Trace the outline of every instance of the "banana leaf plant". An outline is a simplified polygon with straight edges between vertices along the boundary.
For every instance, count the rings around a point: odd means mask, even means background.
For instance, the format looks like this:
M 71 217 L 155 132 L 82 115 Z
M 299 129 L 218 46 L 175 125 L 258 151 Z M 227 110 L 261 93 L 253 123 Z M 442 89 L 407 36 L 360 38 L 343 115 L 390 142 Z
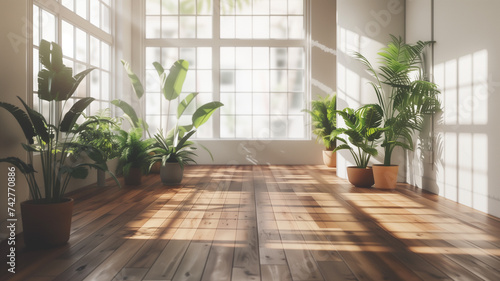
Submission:
M 378 153 L 375 147 L 376 143 L 381 137 L 385 129 L 380 127 L 382 122 L 383 114 L 382 109 L 377 104 L 368 104 L 356 110 L 350 108 L 346 108 L 340 111 L 336 111 L 344 120 L 347 128 L 339 128 L 333 131 L 330 137 L 343 143 L 339 145 L 334 149 L 334 152 L 341 150 L 349 150 L 355 161 L 357 168 L 367 168 L 371 156 L 376 156 Z M 340 137 L 345 134 L 348 138 Z
M 86 130 L 91 129 L 92 122 L 87 122 L 75 128 L 75 124 L 82 113 L 94 99 L 90 98 L 83 98 L 74 103 L 64 116 L 58 116 L 57 121 L 49 121 L 41 114 L 28 106 L 20 97 L 21 108 L 5 102 L 0 102 L 0 108 L 4 108 L 16 119 L 23 131 L 27 143 L 21 144 L 28 153 L 30 159 L 26 162 L 17 157 L 0 158 L 0 162 L 7 162 L 17 167 L 24 175 L 27 181 L 31 197 L 36 203 L 55 203 L 64 201 L 64 194 L 72 178 L 79 179 L 87 178 L 89 167 L 101 170 L 108 171 L 104 156 L 101 151 L 87 144 L 81 144 L 76 141 L 77 136 Z M 80 72 L 73 77 L 71 68 L 67 67 L 63 64 L 61 47 L 55 43 L 41 40 L 39 52 L 40 60 L 44 68 L 38 74 L 38 97 L 50 103 L 52 109 L 61 108 L 62 112 L 67 101 L 74 93 L 80 83 L 93 68 Z M 67 158 L 76 150 L 83 151 L 88 155 L 91 161 L 87 163 L 73 163 Z M 42 178 L 42 183 L 37 182 L 35 175 L 38 171 L 35 170 L 33 153 L 37 153 L 40 159 Z M 55 116 L 54 112 L 49 112 L 51 116 Z
M 374 78 L 374 82 L 369 82 L 375 91 L 378 101 L 378 105 L 383 109 L 383 117 L 384 137 L 381 145 L 385 151 L 384 160 L 384 166 L 390 166 L 392 153 L 397 146 L 407 150 L 414 150 L 413 133 L 421 131 L 423 119 L 426 114 L 433 114 L 439 111 L 441 106 L 437 96 L 439 92 L 436 85 L 428 80 L 424 65 L 425 60 L 424 55 L 424 49 L 434 43 L 430 41 L 419 41 L 414 44 L 404 43 L 402 38 L 391 35 L 392 40 L 378 54 L 380 58 L 380 66 L 377 71 L 366 58 L 358 52 L 354 53 L 354 57 L 366 66 L 369 74 Z
M 312 119 L 312 124 L 314 128 L 312 132 L 317 136 L 317 141 L 321 141 L 324 145 L 326 150 L 334 150 L 336 145 L 336 139 L 330 137 L 332 133 L 336 128 L 336 94 L 334 93 L 323 98 L 319 98 L 311 102 L 311 110 L 302 110 L 309 113 Z

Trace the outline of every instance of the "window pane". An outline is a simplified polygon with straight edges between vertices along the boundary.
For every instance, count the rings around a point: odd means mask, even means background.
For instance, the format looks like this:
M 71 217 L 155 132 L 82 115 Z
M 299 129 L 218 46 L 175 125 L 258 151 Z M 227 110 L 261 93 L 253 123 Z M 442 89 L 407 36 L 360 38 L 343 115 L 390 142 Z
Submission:
M 162 5 L 161 10 L 162 14 L 167 15 L 177 15 L 179 11 L 178 10 L 178 1 L 174 0 L 162 0 Z
M 253 0 L 253 14 L 256 15 L 269 15 L 270 13 L 270 0 Z
M 101 45 L 101 59 L 102 67 L 105 71 L 106 70 L 110 71 L 111 57 L 111 49 L 109 45 L 104 42 L 102 42 Z
M 287 38 L 288 20 L 286 16 L 271 16 L 270 20 L 271 24 L 270 37 L 276 39 L 285 39 Z
M 237 16 L 236 19 L 236 38 L 252 38 L 252 17 L 250 16 Z
M 95 25 L 95 26 L 100 27 L 100 1 L 98 0 L 90 0 L 90 22 Z
M 303 15 L 303 9 L 304 5 L 303 0 L 288 0 L 288 14 Z
M 287 114 L 287 93 L 271 93 L 271 105 L 270 110 L 272 115 L 282 115 Z
M 93 66 L 100 67 L 100 52 L 101 54 L 100 46 L 100 42 L 99 40 L 92 36 L 90 36 L 90 62 Z
M 265 39 L 269 38 L 270 34 L 270 28 L 269 30 L 270 21 L 268 16 L 255 16 L 257 17 L 253 17 L 253 38 L 260 39 Z
M 287 136 L 287 121 L 288 121 L 286 116 L 271 116 L 271 125 L 271 137 L 274 138 L 286 138 Z
M 162 10 L 161 4 L 161 0 L 146 0 L 146 15 L 160 15 L 160 13 Z M 178 2 L 176 1 L 168 1 L 171 2 Z
M 101 71 L 101 99 L 107 101 L 109 101 L 111 98 L 110 78 L 110 74 L 107 72 L 103 71 L 102 73 Z
M 256 69 L 266 69 L 266 71 L 269 67 L 269 48 L 267 47 L 255 47 L 257 48 L 253 48 L 253 68 Z
M 180 59 L 182 59 L 188 61 L 189 65 L 189 69 L 188 73 L 192 70 L 196 68 L 196 48 L 181 48 L 180 51 Z
M 233 47 L 223 47 L 220 49 L 221 59 L 221 63 L 220 61 L 221 67 L 221 69 L 234 69 L 235 67 L 235 48 Z
M 303 17 L 301 16 L 290 16 L 288 19 L 288 35 L 290 39 L 300 39 L 304 37 Z
M 76 13 L 81 17 L 85 19 L 89 19 L 87 17 L 87 1 L 89 0 L 75 0 L 76 4 Z
M 101 5 L 101 10 L 102 14 L 101 19 L 101 27 L 105 32 L 110 33 L 111 31 L 111 22 L 110 11 L 109 7 L 105 6 L 106 5 Z
M 304 117 L 302 116 L 289 116 L 288 119 L 288 138 L 296 139 L 303 138 L 305 134 L 304 133 L 305 126 L 304 123 Z
M 235 13 L 235 0 L 220 0 L 220 14 L 223 15 L 234 15 Z
M 63 6 L 64 6 L 69 9 L 69 10 L 74 11 L 74 0 L 62 0 L 62 2 Z
M 160 17 L 158 16 L 147 16 L 146 19 L 146 38 L 160 38 L 161 24 Z
M 39 26 L 40 21 L 39 17 L 40 9 L 37 7 L 39 6 L 34 5 L 33 8 L 33 44 L 37 46 L 39 45 L 40 39 L 40 35 L 39 31 L 40 25 Z
M 253 129 L 252 122 L 252 117 L 250 116 L 236 116 L 236 138 L 252 138 L 252 133 Z
M 178 20 L 179 20 L 177 16 L 164 16 L 161 23 L 162 27 L 161 32 L 162 30 L 162 38 L 178 38 Z
M 206 16 L 200 16 L 198 17 L 197 18 L 197 38 L 211 38 L 212 36 L 212 17 Z
M 268 116 L 254 116 L 253 119 L 253 138 L 260 139 L 266 139 L 270 138 L 270 130 L 269 125 L 270 117 Z
M 251 115 L 252 113 L 252 94 L 250 93 L 236 93 L 236 115 Z
M 269 115 L 270 111 L 270 94 L 268 93 L 254 93 L 253 96 L 253 114 L 256 115 Z
M 236 55 L 235 53 L 236 59 L 236 69 L 251 69 L 252 67 L 252 48 L 248 47 L 240 47 L 236 48 Z
M 269 81 L 269 77 L 270 73 L 269 70 L 254 70 L 253 73 L 253 91 L 256 92 L 268 92 L 270 89 Z
M 223 38 L 235 38 L 235 17 L 233 16 L 222 16 L 220 19 L 220 37 Z
M 235 107 L 236 109 L 235 94 L 233 93 L 221 93 L 220 96 L 220 100 L 224 105 L 221 109 L 221 114 L 224 115 L 232 115 L 236 114 L 236 112 Z
M 235 90 L 235 75 L 234 71 L 221 71 L 220 80 L 221 83 L 220 88 L 221 92 L 234 92 Z
M 304 94 L 302 93 L 289 93 L 288 96 L 288 113 L 291 114 L 295 114 L 300 115 L 302 110 L 305 108 L 304 99 Z
M 238 1 L 235 6 L 236 6 L 235 14 L 238 15 L 252 15 L 252 1 Z
M 90 73 L 91 80 L 90 87 L 90 96 L 96 99 L 100 99 L 100 72 L 95 70 Z
M 237 70 L 236 73 L 236 92 L 245 92 L 252 91 L 252 71 L 250 70 Z
M 212 92 L 213 87 L 212 82 L 212 71 L 210 70 L 198 70 L 197 73 L 197 91 L 202 92 Z
M 192 15 L 196 14 L 196 0 L 180 0 L 180 14 Z
M 64 21 L 62 21 L 62 46 L 61 44 L 62 50 L 64 55 L 69 57 L 74 58 L 74 43 L 75 42 L 74 35 L 74 26 Z
M 76 59 L 85 62 L 87 59 L 87 35 L 85 32 L 78 28 L 76 28 L 76 42 L 78 42 L 78 44 L 76 44 Z
M 212 4 L 213 6 L 212 0 L 197 0 L 198 5 L 197 6 L 197 13 L 200 15 L 212 15 L 212 9 L 213 11 Z
M 198 69 L 212 69 L 212 49 L 207 47 L 203 48 L 204 47 L 200 47 L 198 48 L 197 49 L 197 63 Z
M 42 33 L 42 39 L 44 39 L 50 42 L 55 42 L 56 40 L 56 23 L 55 16 L 52 14 L 44 10 L 42 10 L 42 27 L 41 25 Z
M 180 17 L 180 23 L 179 34 L 180 38 L 195 38 L 196 36 L 196 17 L 192 16 L 182 16 L 184 17 Z
M 145 61 L 146 69 L 154 69 L 153 62 L 158 61 L 159 61 L 161 50 L 159 47 L 147 47 L 146 50 Z M 167 65 L 163 66 L 166 67 L 166 66 Z
M 221 116 L 221 127 L 220 132 L 221 138 L 234 138 L 235 136 L 235 116 L 231 116 L 233 115 L 229 116 Z

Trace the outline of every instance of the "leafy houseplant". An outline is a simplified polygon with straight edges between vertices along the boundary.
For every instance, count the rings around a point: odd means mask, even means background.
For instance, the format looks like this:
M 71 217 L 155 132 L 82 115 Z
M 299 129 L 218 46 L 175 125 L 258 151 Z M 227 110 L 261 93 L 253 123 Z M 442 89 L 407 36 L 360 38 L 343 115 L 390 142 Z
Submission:
M 372 169 L 367 167 L 371 156 L 377 156 L 377 151 L 375 145 L 382 135 L 384 129 L 380 127 L 382 120 L 382 110 L 379 105 L 370 104 L 362 107 L 357 110 L 346 108 L 337 112 L 344 120 L 347 128 L 337 128 L 332 134 L 332 138 L 339 140 L 342 144 L 336 147 L 334 152 L 341 150 L 349 150 L 355 161 L 356 166 L 347 167 L 348 176 L 349 180 L 353 185 L 361 187 L 368 187 L 374 184 Z M 339 136 L 343 134 L 349 137 L 346 139 Z
M 83 125 L 87 125 L 89 129 L 80 132 L 77 139 L 80 144 L 88 144 L 95 148 L 99 149 L 102 153 L 105 161 L 115 158 L 119 156 L 119 145 L 116 133 L 119 129 L 121 122 L 120 118 L 111 118 L 109 109 L 98 111 L 95 116 L 85 116 L 86 121 Z M 98 170 L 98 178 L 97 182 L 98 186 L 105 186 L 105 172 L 101 170 Z M 75 128 L 79 128 L 78 124 Z
M 321 97 L 311 102 L 311 110 L 303 110 L 309 113 L 312 119 L 312 124 L 314 128 L 312 132 L 317 136 L 317 140 L 323 143 L 325 147 L 323 154 L 323 158 L 325 165 L 332 167 L 336 167 L 336 160 L 334 151 L 336 144 L 336 140 L 331 138 L 331 134 L 336 128 L 336 93 L 333 93 L 323 98 Z
M 423 64 L 423 53 L 426 47 L 434 43 L 430 41 L 419 41 L 414 44 L 404 43 L 402 38 L 391 35 L 392 40 L 378 53 L 381 65 L 377 71 L 365 57 L 359 53 L 354 54 L 357 59 L 365 65 L 376 82 L 370 82 L 376 94 L 379 104 L 383 111 L 383 125 L 384 129 L 382 145 L 385 153 L 383 166 L 390 167 L 393 150 L 398 146 L 408 150 L 413 150 L 413 133 L 422 129 L 422 122 L 425 114 L 432 114 L 440 110 L 440 104 L 437 96 L 439 92 L 436 84 L 427 81 Z M 380 176 L 377 184 L 377 166 L 374 166 L 375 186 L 381 188 L 395 188 L 397 177 L 397 166 L 393 167 L 391 176 Z
M 124 130 L 120 130 L 117 139 L 120 147 L 119 152 L 120 156 L 119 161 L 118 170 L 122 172 L 125 178 L 125 184 L 130 185 L 140 185 L 141 181 L 142 175 L 147 173 L 149 154 L 149 149 L 154 140 L 150 139 L 142 140 L 143 133 L 141 128 L 133 128 L 128 132 Z
M 7 162 L 17 167 L 24 175 L 28 184 L 32 200 L 21 203 L 25 241 L 28 246 L 37 246 L 58 245 L 66 243 L 69 238 L 73 200 L 65 197 L 65 192 L 72 178 L 81 179 L 87 177 L 89 167 L 101 170 L 108 170 L 102 152 L 87 144 L 81 144 L 76 141 L 77 135 L 91 128 L 87 125 L 83 125 L 73 130 L 75 124 L 82 112 L 94 99 L 90 98 L 84 98 L 77 101 L 64 116 L 52 120 L 56 112 L 49 112 L 51 117 L 48 121 L 44 116 L 28 106 L 20 97 L 24 110 L 8 103 L 0 102 L 0 106 L 12 114 L 23 130 L 27 143 L 22 145 L 29 155 L 28 163 L 16 157 L 0 158 L 0 162 Z M 63 65 L 61 46 L 41 40 L 39 52 L 40 60 L 44 68 L 38 74 L 38 97 L 50 103 L 50 108 L 64 108 L 64 104 L 73 94 L 80 83 L 92 69 L 85 70 L 72 77 L 72 69 Z M 84 151 L 92 161 L 88 163 L 72 163 L 67 159 L 75 150 Z M 39 184 L 35 176 L 34 153 L 38 153 L 35 157 L 40 159 L 41 171 L 43 183 Z

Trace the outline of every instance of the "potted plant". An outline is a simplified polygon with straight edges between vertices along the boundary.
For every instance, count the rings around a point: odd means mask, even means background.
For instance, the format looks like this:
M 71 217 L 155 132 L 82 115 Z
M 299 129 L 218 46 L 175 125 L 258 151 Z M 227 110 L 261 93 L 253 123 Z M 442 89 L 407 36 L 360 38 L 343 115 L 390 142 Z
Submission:
M 362 107 L 355 111 L 349 107 L 337 112 L 344 120 L 347 128 L 338 128 L 332 133 L 332 137 L 343 143 L 334 149 L 334 152 L 341 150 L 349 150 L 354 159 L 356 166 L 351 166 L 347 167 L 348 179 L 354 186 L 361 187 L 371 187 L 374 183 L 373 173 L 372 168 L 368 166 L 370 158 L 377 155 L 377 151 L 375 145 L 382 135 L 384 129 L 380 127 L 382 120 L 382 109 L 377 105 L 370 104 Z M 342 133 L 348 136 L 347 140 L 341 137 Z
M 94 99 L 90 98 L 83 98 L 77 101 L 64 116 L 56 116 L 55 110 L 60 108 L 64 112 L 64 104 L 73 94 L 80 83 L 92 69 L 88 69 L 77 74 L 73 78 L 72 69 L 63 64 L 61 46 L 42 40 L 40 44 L 39 55 L 43 68 L 38 74 L 38 97 L 51 103 L 48 121 L 43 115 L 31 108 L 19 97 L 24 109 L 11 104 L 0 102 L 0 106 L 12 114 L 23 130 L 27 143 L 21 145 L 28 152 L 29 158 L 27 163 L 16 157 L 0 158 L 0 162 L 7 162 L 15 166 L 24 174 L 29 188 L 31 200 L 21 203 L 21 212 L 23 220 L 24 240 L 28 247 L 39 247 L 54 246 L 65 244 L 69 238 L 72 214 L 73 199 L 65 197 L 65 192 L 72 178 L 83 179 L 88 175 L 88 168 L 95 168 L 101 170 L 108 170 L 101 151 L 87 144 L 81 144 L 75 141 L 78 134 L 90 128 L 84 124 L 76 130 L 72 130 L 81 113 Z M 84 151 L 90 159 L 89 163 L 72 163 L 68 158 L 75 150 Z M 41 171 L 35 170 L 35 158 L 40 160 Z M 35 175 L 38 171 L 43 182 L 39 183 Z
M 116 133 L 119 129 L 121 122 L 120 118 L 111 118 L 109 109 L 98 111 L 95 116 L 87 116 L 83 114 L 86 120 L 84 124 L 88 124 L 88 130 L 81 131 L 76 140 L 81 144 L 88 144 L 100 150 L 103 154 L 105 162 L 119 156 L 119 145 Z M 105 171 L 101 170 L 97 170 L 97 186 L 105 186 Z M 78 124 L 75 128 L 78 129 Z
M 309 113 L 312 119 L 313 131 L 312 131 L 317 137 L 317 141 L 323 143 L 325 147 L 323 151 L 323 161 L 326 166 L 331 167 L 336 167 L 336 155 L 334 151 L 336 144 L 336 140 L 330 137 L 332 133 L 336 128 L 336 93 L 333 93 L 325 97 L 319 97 L 318 99 L 311 102 L 311 110 L 304 109 L 304 111 Z
M 127 185 L 140 185 L 142 181 L 142 175 L 147 174 L 148 168 L 150 147 L 154 141 L 153 139 L 142 140 L 143 133 L 141 128 L 131 128 L 128 132 L 124 130 L 120 130 L 117 138 L 119 145 L 119 152 L 120 156 L 117 171 L 123 173 L 126 186 Z
M 436 113 L 441 108 L 437 96 L 439 92 L 436 85 L 426 79 L 425 70 L 422 66 L 423 62 L 423 50 L 434 42 L 428 41 L 419 41 L 414 44 L 404 43 L 402 37 L 391 36 L 392 40 L 379 54 L 381 63 L 378 72 L 365 57 L 359 53 L 355 53 L 355 57 L 365 65 L 376 82 L 370 82 L 376 94 L 379 104 L 383 111 L 383 125 L 384 129 L 382 145 L 384 149 L 384 160 L 383 165 L 374 165 L 375 187 L 383 189 L 395 189 L 397 181 L 398 166 L 392 164 L 391 157 L 395 148 L 399 146 L 406 150 L 414 150 L 413 133 L 422 130 L 423 115 Z

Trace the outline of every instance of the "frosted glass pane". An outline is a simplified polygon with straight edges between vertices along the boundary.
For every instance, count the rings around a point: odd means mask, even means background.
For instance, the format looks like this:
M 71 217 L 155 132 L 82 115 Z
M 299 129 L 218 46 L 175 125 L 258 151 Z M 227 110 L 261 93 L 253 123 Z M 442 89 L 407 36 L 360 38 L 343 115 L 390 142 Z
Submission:
M 287 17 L 285 16 L 271 16 L 270 24 L 271 28 L 270 33 L 270 37 L 274 39 L 286 39 L 287 37 L 287 28 L 288 30 Z
M 287 135 L 287 117 L 285 116 L 271 116 L 271 137 L 274 138 L 285 138 Z
M 148 70 L 146 71 L 145 84 L 145 90 L 148 92 L 159 92 L 160 90 L 159 80 L 156 70 Z
M 153 62 L 158 61 L 159 61 L 161 52 L 159 47 L 147 47 L 145 53 L 145 63 L 146 69 L 154 69 Z
M 161 23 L 162 27 L 161 34 L 162 32 L 162 38 L 178 38 L 178 24 L 179 26 L 178 17 L 176 16 L 164 16 Z
M 188 15 L 192 15 L 196 14 L 196 0 L 180 0 L 180 14 Z
M 212 38 L 212 17 L 208 16 L 201 16 L 197 17 L 197 38 Z
M 102 71 L 101 74 L 101 99 L 104 100 L 109 101 L 111 96 L 110 93 L 111 93 L 110 84 L 110 76 L 108 72 Z
M 61 48 L 62 46 L 63 55 L 69 57 L 74 58 L 74 41 L 75 43 L 74 36 L 74 26 L 64 21 L 62 21 L 62 43 Z
M 252 17 L 250 16 L 237 16 L 236 19 L 236 38 L 252 38 Z
M 270 35 L 270 21 L 268 16 L 257 16 L 253 17 L 253 38 L 260 39 L 268 39 Z
M 79 85 L 74 96 L 75 97 L 86 97 L 87 95 L 87 79 L 89 79 L 89 75 L 87 75 L 84 79 Z M 87 68 L 86 65 L 76 63 L 74 69 L 74 73 L 78 73 L 86 69 Z M 97 71 L 95 70 L 90 73 Z
M 239 1 L 241 0 L 237 1 L 235 6 L 236 6 L 235 14 L 238 15 L 252 15 L 252 1 L 247 1 L 249 0 L 243 1 Z
M 289 91 L 298 92 L 303 92 L 305 91 L 304 86 L 304 72 L 301 70 L 289 70 L 288 73 L 288 87 Z
M 287 0 L 274 0 L 270 1 L 270 13 L 272 14 L 276 14 L 283 15 L 287 14 Z
M 288 106 L 287 97 L 287 93 L 271 93 L 271 104 L 270 108 L 271 114 L 276 115 L 288 114 L 287 113 L 287 104 Z
M 40 21 L 39 9 L 38 6 L 34 5 L 33 6 L 33 44 L 37 46 L 39 45 L 40 39 L 39 27 Z
M 220 21 L 221 26 L 220 27 L 220 37 L 223 38 L 235 38 L 235 17 L 231 16 L 221 16 Z
M 252 113 L 252 94 L 250 93 L 236 93 L 236 115 L 251 115 Z
M 295 114 L 299 115 L 303 113 L 300 112 L 305 108 L 304 98 L 304 94 L 302 93 L 289 93 L 288 96 L 288 113 L 291 114 Z
M 76 4 L 76 13 L 81 17 L 85 19 L 87 19 L 87 1 L 89 0 L 75 0 Z
M 178 1 L 174 0 L 162 0 L 162 6 L 161 8 L 162 14 L 167 15 L 176 15 L 179 13 L 178 6 Z
M 96 70 L 95 70 L 90 73 L 91 80 L 90 85 L 90 96 L 97 99 L 100 99 L 100 72 Z
M 212 49 L 210 48 L 204 47 L 201 47 L 197 48 L 197 63 L 198 69 L 212 69 Z
M 101 5 L 101 14 L 102 12 L 101 19 L 101 27 L 105 32 L 110 33 L 111 25 L 110 9 L 106 6 L 105 5 Z
M 149 131 L 152 132 L 156 133 L 161 127 L 161 116 L 157 115 L 149 115 L 147 116 L 146 117 L 146 122 L 148 123 L 149 127 Z
M 304 69 L 305 67 L 305 63 L 304 52 L 303 48 L 289 48 L 288 51 L 288 68 L 291 69 Z
M 200 15 L 212 15 L 213 7 L 212 9 L 213 1 L 211 0 L 197 0 L 198 5 L 197 6 L 197 14 Z
M 161 25 L 160 16 L 146 16 L 146 38 L 160 38 Z
M 236 69 L 251 69 L 252 67 L 252 48 L 250 47 L 239 47 L 237 48 L 236 49 Z
M 180 51 L 180 59 L 182 59 L 188 61 L 190 70 L 195 69 L 197 68 L 196 61 L 196 48 L 181 48 Z
M 69 10 L 74 11 L 74 0 L 62 0 L 62 5 L 69 9 Z
M 220 85 L 220 90 L 223 92 L 234 92 L 235 90 L 235 79 L 234 75 L 235 75 L 234 71 L 221 71 L 220 80 L 221 84 Z
M 288 0 L 288 14 L 302 15 L 303 13 L 303 9 L 304 5 L 303 0 Z
M 235 67 L 235 48 L 233 47 L 223 47 L 220 49 L 221 65 L 221 69 L 234 69 Z
M 110 46 L 107 44 L 103 42 L 101 42 L 101 58 L 102 68 L 109 71 L 111 62 L 109 61 L 111 60 L 110 53 Z
M 253 14 L 256 15 L 269 15 L 270 11 L 270 0 L 253 0 Z
M 220 134 L 221 138 L 234 138 L 235 136 L 235 117 L 233 116 L 221 116 L 221 121 Z
M 38 75 L 40 63 L 39 62 L 39 54 L 38 49 L 33 49 L 33 87 L 33 91 L 38 91 Z M 35 106 L 34 108 L 36 108 Z
M 99 0 L 90 0 L 90 22 L 95 25 L 95 26 L 100 27 L 100 4 Z
M 212 92 L 213 88 L 212 81 L 212 71 L 208 70 L 198 70 L 197 73 L 197 91 L 200 92 Z
M 182 16 L 184 17 L 180 17 L 180 23 L 179 34 L 180 38 L 195 38 L 196 36 L 196 17 L 192 16 Z
M 239 138 L 251 138 L 252 136 L 252 117 L 250 116 L 236 116 L 236 137 Z
M 280 92 L 285 92 L 289 89 L 287 89 L 288 82 L 287 75 L 287 71 L 285 70 L 271 70 L 270 73 L 271 73 L 270 78 L 271 91 Z
M 233 93 L 221 93 L 220 96 L 220 101 L 225 105 L 220 109 L 222 115 L 233 115 L 236 113 L 235 109 L 236 105 L 235 98 L 235 94 Z
M 304 36 L 304 32 L 303 17 L 301 16 L 290 16 L 288 19 L 288 37 L 291 39 L 302 39 Z
M 100 103 L 101 102 L 95 101 L 90 104 L 90 115 L 96 115 L 101 108 Z
M 178 52 L 179 52 L 178 48 L 162 48 L 162 55 L 161 62 L 162 66 L 166 69 L 170 69 L 171 66 L 179 59 Z M 159 57 L 158 56 L 157 61 L 159 61 Z
M 160 15 L 161 9 L 161 0 L 146 0 L 146 15 Z M 178 2 L 176 1 L 169 1 L 172 2 Z
M 197 91 L 196 88 L 196 72 L 194 71 L 188 71 L 187 75 L 186 76 L 185 82 L 183 85 L 182 91 L 188 93 L 194 92 Z
M 270 95 L 269 93 L 253 93 L 253 114 L 256 115 L 268 115 L 270 112 L 270 103 L 269 99 Z
M 76 56 L 77 60 L 84 61 L 88 60 L 87 59 L 87 53 L 86 55 L 87 49 L 87 34 L 83 31 L 80 29 L 76 28 L 76 42 L 78 42 L 78 44 L 76 44 Z
M 55 16 L 48 12 L 44 10 L 42 10 L 42 39 L 44 39 L 50 42 L 55 42 L 56 35 L 55 32 L 56 27 Z
M 220 14 L 223 15 L 234 15 L 235 13 L 235 0 L 220 0 Z
M 288 137 L 297 139 L 298 138 L 303 138 L 305 134 L 304 133 L 305 125 L 303 116 L 289 116 L 288 119 Z
M 146 111 L 148 114 L 160 114 L 161 106 L 161 99 L 162 97 L 160 93 L 146 93 Z
M 93 66 L 100 67 L 100 51 L 101 53 L 100 46 L 100 41 L 96 38 L 92 36 L 90 36 L 90 62 Z
M 254 48 L 253 49 L 253 69 L 268 69 L 269 67 L 269 48 L 267 47 L 256 47 Z
M 282 69 L 287 68 L 287 49 L 285 48 L 271 48 L 271 68 L 274 69 Z
M 256 92 L 269 92 L 270 88 L 269 83 L 269 74 L 270 76 L 269 70 L 254 70 L 253 73 L 253 91 Z
M 252 91 L 252 71 L 250 70 L 237 70 L 236 73 L 236 91 L 239 92 L 245 92 Z
M 270 131 L 269 124 L 270 118 L 267 116 L 254 116 L 253 119 L 253 138 L 262 139 L 268 139 L 270 136 Z

